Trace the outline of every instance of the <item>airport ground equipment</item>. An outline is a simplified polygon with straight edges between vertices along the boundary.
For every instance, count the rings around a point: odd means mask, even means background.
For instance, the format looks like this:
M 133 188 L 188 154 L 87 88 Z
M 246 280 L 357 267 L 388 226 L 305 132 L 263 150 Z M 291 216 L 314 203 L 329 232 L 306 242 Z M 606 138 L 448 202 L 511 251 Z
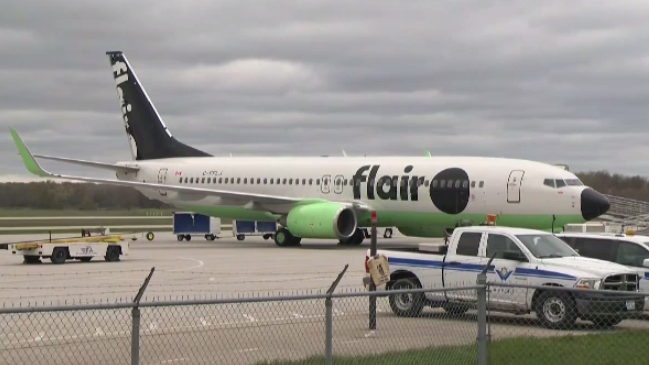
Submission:
M 120 256 L 128 254 L 129 246 L 128 241 L 123 239 L 122 235 L 105 235 L 103 236 L 69 237 L 70 238 L 48 239 L 13 243 L 8 245 L 8 250 L 15 255 L 23 255 L 25 263 L 41 263 L 41 259 L 45 259 L 49 258 L 53 264 L 63 264 L 66 260 L 77 259 L 86 263 L 96 257 L 102 257 L 109 262 L 120 261 Z
M 241 221 L 233 220 L 232 229 L 233 235 L 240 241 L 244 240 L 246 236 L 262 236 L 266 240 L 273 238 L 277 230 L 277 222 L 257 221 Z
M 393 234 L 393 229 L 392 227 L 388 227 L 384 229 L 383 237 L 386 238 L 391 238 Z M 371 238 L 371 234 L 369 232 L 367 228 L 363 228 L 363 233 L 364 231 L 365 238 Z M 377 233 L 378 235 L 378 231 L 377 229 Z
M 173 233 L 177 236 L 177 240 L 181 241 L 185 240 L 190 241 L 193 235 L 201 235 L 205 237 L 205 239 L 212 241 L 219 237 L 221 230 L 221 223 L 220 218 L 211 217 L 206 215 L 189 212 L 175 212 L 173 215 Z
M 578 317 L 601 326 L 611 327 L 625 319 L 637 316 L 643 313 L 645 303 L 644 296 L 639 293 L 640 277 L 636 271 L 620 264 L 580 256 L 564 241 L 545 231 L 493 226 L 456 227 L 447 245 L 423 243 L 413 248 L 378 249 L 376 254 L 388 260 L 390 281 L 377 287 L 377 291 L 388 297 L 391 308 L 398 316 L 417 316 L 425 306 L 441 307 L 449 313 L 462 314 L 474 307 L 478 301 L 475 293 L 453 292 L 418 293 L 411 299 L 402 299 L 400 294 L 389 295 L 391 290 L 430 288 L 448 288 L 459 287 L 475 280 L 475 275 L 487 268 L 485 275 L 489 282 L 496 283 L 542 287 L 549 288 L 519 291 L 502 287 L 491 292 L 486 303 L 488 310 L 511 313 L 520 315 L 534 313 L 543 325 L 549 328 L 563 329 L 572 327 Z M 373 253 L 368 250 L 366 254 L 366 274 L 363 281 L 367 288 L 372 281 L 368 265 Z M 549 289 L 553 286 L 586 290 L 569 294 L 561 291 Z M 606 293 L 612 290 L 628 293 L 623 296 Z M 487 266 L 490 256 L 494 260 Z

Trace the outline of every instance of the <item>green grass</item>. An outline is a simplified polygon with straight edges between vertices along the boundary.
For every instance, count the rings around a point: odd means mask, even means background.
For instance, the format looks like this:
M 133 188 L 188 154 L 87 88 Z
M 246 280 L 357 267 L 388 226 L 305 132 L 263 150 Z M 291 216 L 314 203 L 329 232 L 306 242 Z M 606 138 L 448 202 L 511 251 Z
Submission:
M 545 338 L 521 337 L 492 341 L 488 348 L 488 363 L 494 365 L 540 365 L 559 364 L 582 365 L 645 365 L 649 363 L 649 332 L 645 331 L 634 331 L 632 332 L 568 336 Z M 434 364 L 438 365 L 477 364 L 477 346 L 473 344 L 466 346 L 447 347 L 383 353 L 369 356 L 342 357 L 334 356 L 333 363 L 337 365 L 359 365 L 364 364 L 381 365 L 404 364 L 415 365 Z M 278 361 L 256 363 L 260 365 L 320 365 L 324 363 L 324 358 L 320 356 L 297 361 Z M 334 344 L 334 355 L 336 349 Z
M 119 210 L 86 210 L 68 209 L 64 210 L 46 209 L 0 209 L 0 217 L 40 217 L 73 216 L 141 216 L 154 215 L 171 216 L 173 211 L 171 210 L 145 209 Z

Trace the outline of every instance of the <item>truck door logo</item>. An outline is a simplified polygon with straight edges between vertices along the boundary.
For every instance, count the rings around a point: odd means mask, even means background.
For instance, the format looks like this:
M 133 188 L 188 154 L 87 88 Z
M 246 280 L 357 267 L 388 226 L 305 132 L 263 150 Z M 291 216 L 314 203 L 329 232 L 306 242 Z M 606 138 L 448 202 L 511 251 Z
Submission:
M 510 271 L 505 267 L 500 268 L 502 269 L 495 270 L 498 275 L 502 281 L 507 281 L 507 280 L 511 275 L 513 272 L 514 271 Z

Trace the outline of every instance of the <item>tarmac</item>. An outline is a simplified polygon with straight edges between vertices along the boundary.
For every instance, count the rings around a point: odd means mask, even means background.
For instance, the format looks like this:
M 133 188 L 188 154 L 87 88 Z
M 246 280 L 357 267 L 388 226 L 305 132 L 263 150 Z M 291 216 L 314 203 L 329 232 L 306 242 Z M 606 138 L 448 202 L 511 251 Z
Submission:
M 0 250 L 0 364 L 106 364 L 129 363 L 131 359 L 131 309 L 121 309 L 47 312 L 23 314 L 2 314 L 2 309 L 57 305 L 64 306 L 131 302 L 150 270 L 156 268 L 143 299 L 144 303 L 158 303 L 171 300 L 197 300 L 265 297 L 283 295 L 303 295 L 324 293 L 345 265 L 350 265 L 335 292 L 363 292 L 364 257 L 369 245 L 369 239 L 360 246 L 338 246 L 335 241 L 305 240 L 300 247 L 279 248 L 271 241 L 253 236 L 239 242 L 224 230 L 224 237 L 211 242 L 197 236 L 191 241 L 178 242 L 171 233 L 157 233 L 153 242 L 142 238 L 130 242 L 130 253 L 118 262 L 107 263 L 101 257 L 90 262 L 71 261 L 56 266 L 48 260 L 36 265 L 22 264 L 22 257 Z M 323 355 L 325 346 L 325 307 L 323 299 L 141 308 L 140 364 L 253 364 L 263 361 L 298 359 Z M 333 352 L 335 356 L 376 354 L 399 350 L 456 345 L 471 345 L 457 362 L 474 359 L 477 324 L 475 312 L 460 316 L 452 316 L 439 309 L 427 309 L 420 318 L 397 318 L 390 309 L 386 298 L 378 298 L 377 331 L 369 331 L 368 301 L 366 297 L 333 299 Z M 521 316 L 489 313 L 490 338 L 534 336 L 540 337 L 603 332 L 586 321 L 570 332 L 543 329 L 533 315 Z M 402 237 L 396 231 L 392 239 L 378 238 L 378 247 L 406 246 L 432 241 Z M 642 320 L 626 320 L 609 332 L 649 329 L 649 322 Z M 0 236 L 0 243 L 36 238 Z M 439 353 L 444 357 L 459 356 L 452 351 Z

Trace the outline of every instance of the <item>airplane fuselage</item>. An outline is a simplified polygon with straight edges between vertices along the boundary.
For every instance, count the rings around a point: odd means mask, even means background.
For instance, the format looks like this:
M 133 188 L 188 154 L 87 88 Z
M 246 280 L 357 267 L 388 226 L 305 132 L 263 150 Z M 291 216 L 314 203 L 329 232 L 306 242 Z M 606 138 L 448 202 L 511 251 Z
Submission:
M 483 224 L 488 214 L 498 214 L 498 224 L 549 230 L 555 215 L 555 226 L 586 221 L 582 207 L 582 193 L 586 187 L 582 185 L 574 174 L 552 165 L 527 160 L 469 157 L 279 157 L 253 158 L 241 157 L 229 158 L 201 157 L 197 158 L 176 158 L 142 161 L 131 161 L 122 163 L 141 169 L 135 174 L 117 174 L 120 180 L 188 186 L 307 199 L 318 199 L 336 202 L 360 202 L 377 211 L 378 227 L 397 226 L 404 234 L 416 236 L 441 236 L 441 229 L 454 227 L 462 223 Z M 243 220 L 278 220 L 290 210 L 290 205 L 246 205 L 249 201 L 159 190 L 139 189 L 147 196 L 180 208 L 219 217 Z M 556 188 L 543 183 L 549 179 L 567 181 L 571 184 Z M 370 225 L 370 215 L 361 213 L 358 224 L 366 227 Z

